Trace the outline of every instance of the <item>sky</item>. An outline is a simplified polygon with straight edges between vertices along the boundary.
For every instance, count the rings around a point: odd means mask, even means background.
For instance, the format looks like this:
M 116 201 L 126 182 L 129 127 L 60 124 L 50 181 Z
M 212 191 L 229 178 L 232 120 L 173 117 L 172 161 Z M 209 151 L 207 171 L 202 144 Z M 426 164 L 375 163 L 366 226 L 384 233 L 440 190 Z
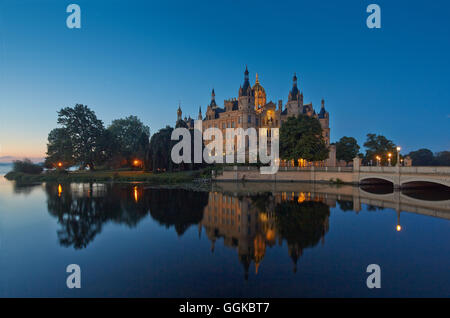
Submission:
M 268 1 L 239 0 L 219 1 L 198 1 L 38 0 L 0 0 L 0 156 L 26 157 L 45 157 L 47 134 L 56 124 L 58 109 L 79 103 L 88 105 L 107 126 L 115 119 L 136 114 L 154 133 L 167 125 L 174 125 L 179 102 L 185 115 L 197 116 L 199 106 L 205 111 L 214 87 L 218 104 L 223 106 L 223 100 L 237 96 L 239 87 L 243 82 L 244 68 L 248 65 L 252 85 L 257 72 L 269 100 L 286 102 L 295 71 L 306 103 L 312 102 L 318 112 L 322 97 L 330 114 L 331 142 L 337 141 L 343 136 L 354 136 L 362 146 L 368 133 L 382 134 L 401 146 L 404 153 L 424 147 L 436 151 L 450 150 L 450 1 L 382 1 L 378 0 Z M 66 6 L 76 2 L 81 8 L 81 29 L 69 29 L 66 25 Z M 368 29 L 366 8 L 372 2 L 381 7 L 381 29 Z

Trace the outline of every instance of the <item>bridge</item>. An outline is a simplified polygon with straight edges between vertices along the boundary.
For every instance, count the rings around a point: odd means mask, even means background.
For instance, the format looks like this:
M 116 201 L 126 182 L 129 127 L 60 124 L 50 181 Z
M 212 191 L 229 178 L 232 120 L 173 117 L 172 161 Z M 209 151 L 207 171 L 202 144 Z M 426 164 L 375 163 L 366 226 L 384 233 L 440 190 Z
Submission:
M 392 184 L 396 188 L 403 188 L 433 185 L 440 185 L 450 187 L 450 167 L 403 167 L 397 166 L 393 167 L 377 166 L 359 166 L 357 164 L 353 170 L 353 183 L 364 184 L 371 184 L 381 182 L 387 182 Z
M 364 188 L 345 185 L 341 186 L 335 186 L 322 183 L 310 183 L 278 182 L 274 183 L 264 182 L 255 183 L 243 182 L 218 182 L 212 184 L 212 191 L 227 193 L 236 196 L 239 194 L 244 195 L 254 195 L 260 193 L 270 193 L 275 194 L 283 192 L 287 194 L 287 200 L 292 195 L 300 193 L 311 193 L 311 199 L 318 197 L 326 199 L 328 205 L 335 206 L 337 201 L 343 200 L 353 202 L 353 210 L 358 213 L 362 208 L 362 204 L 395 210 L 399 216 L 401 212 L 405 212 L 423 215 L 450 220 L 450 200 L 448 197 L 441 200 L 432 200 L 422 199 L 408 195 L 408 190 L 394 191 L 379 194 L 371 192 Z
M 245 166 L 229 166 L 225 167 L 222 173 L 213 177 L 217 181 L 260 181 L 283 182 L 330 182 L 358 184 L 370 184 L 387 183 L 392 184 L 395 189 L 401 188 L 416 187 L 439 185 L 449 187 L 450 189 L 450 167 L 416 167 L 384 166 L 361 166 L 359 158 L 355 158 L 353 167 L 280 167 L 278 173 L 271 175 L 261 174 L 257 167 Z

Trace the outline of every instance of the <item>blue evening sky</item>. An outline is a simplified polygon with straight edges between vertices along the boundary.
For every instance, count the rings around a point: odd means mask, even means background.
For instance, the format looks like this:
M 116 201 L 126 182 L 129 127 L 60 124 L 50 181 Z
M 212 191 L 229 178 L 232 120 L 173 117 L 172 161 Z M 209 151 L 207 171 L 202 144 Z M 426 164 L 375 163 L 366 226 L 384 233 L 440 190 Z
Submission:
M 150 128 L 152 133 L 168 124 L 174 125 L 179 100 L 184 114 L 196 117 L 200 104 L 204 112 L 210 98 L 210 90 L 215 87 L 216 99 L 221 106 L 224 99 L 237 96 L 246 63 L 249 69 L 252 85 L 256 71 L 271 101 L 282 99 L 285 104 L 292 82 L 292 76 L 295 71 L 306 103 L 312 102 L 318 112 L 322 97 L 330 114 L 331 136 L 332 143 L 344 135 L 356 137 L 362 146 L 367 133 L 383 134 L 403 147 L 405 153 L 423 147 L 436 151 L 450 150 L 450 1 L 365 1 L 359 0 L 297 1 L 175 1 L 25 0 L 0 0 L 0 156 L 45 156 L 47 133 L 56 126 L 56 110 L 79 103 L 89 105 L 107 125 L 114 119 L 134 114 L 141 118 Z M 81 6 L 82 28 L 78 30 L 66 28 L 66 8 L 71 2 Z M 382 29 L 366 28 L 366 6 L 375 2 L 381 6 Z

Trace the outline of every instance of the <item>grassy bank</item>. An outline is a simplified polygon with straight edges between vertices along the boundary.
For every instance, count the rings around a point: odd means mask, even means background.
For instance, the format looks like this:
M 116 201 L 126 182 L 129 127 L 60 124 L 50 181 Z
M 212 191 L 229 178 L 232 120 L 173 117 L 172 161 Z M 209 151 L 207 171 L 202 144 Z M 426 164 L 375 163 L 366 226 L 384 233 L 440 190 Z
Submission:
M 16 181 L 22 183 L 57 182 L 141 182 L 145 182 L 155 184 L 173 184 L 191 182 L 196 179 L 208 177 L 208 171 L 201 171 L 203 170 L 194 171 L 156 173 L 139 171 L 121 171 L 107 170 L 105 171 L 84 171 L 62 172 L 53 171 L 40 174 L 28 174 L 20 172 L 10 172 L 4 176 L 5 178 L 11 181 Z

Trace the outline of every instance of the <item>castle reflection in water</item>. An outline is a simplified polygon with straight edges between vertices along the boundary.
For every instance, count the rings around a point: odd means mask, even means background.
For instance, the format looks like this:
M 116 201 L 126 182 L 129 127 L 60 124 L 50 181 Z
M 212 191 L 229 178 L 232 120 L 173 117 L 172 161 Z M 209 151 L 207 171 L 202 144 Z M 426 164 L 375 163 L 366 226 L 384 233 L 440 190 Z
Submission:
M 286 239 L 289 254 L 294 264 L 294 271 L 296 271 L 297 263 L 305 248 L 314 246 L 320 241 L 324 242 L 324 238 L 329 228 L 329 208 L 323 196 L 312 196 L 310 192 L 269 194 L 264 194 L 251 197 L 236 197 L 217 192 L 209 192 L 208 204 L 205 208 L 199 231 L 204 229 L 209 239 L 212 243 L 211 249 L 214 253 L 214 247 L 217 239 L 223 238 L 225 246 L 236 249 L 240 261 L 244 267 L 247 278 L 250 265 L 254 261 L 256 274 L 266 252 L 266 249 L 277 244 L 281 246 Z
M 86 248 L 102 230 L 103 225 L 110 222 L 134 227 L 148 215 L 162 226 L 175 229 L 176 233 L 181 237 L 190 226 L 198 226 L 199 236 L 206 235 L 211 242 L 211 252 L 213 253 L 217 241 L 223 239 L 224 245 L 236 250 L 239 261 L 244 268 L 246 279 L 253 263 L 256 274 L 268 248 L 273 246 L 287 244 L 289 255 L 293 262 L 293 270 L 296 271 L 296 264 L 305 249 L 324 242 L 329 226 L 330 206 L 335 205 L 335 201 L 326 200 L 326 196 L 307 192 L 272 193 L 268 192 L 260 194 L 243 196 L 218 192 L 205 192 L 180 189 L 163 189 L 147 188 L 143 185 L 81 184 L 45 184 L 49 214 L 57 218 L 60 228 L 57 233 L 61 245 L 78 249 Z

